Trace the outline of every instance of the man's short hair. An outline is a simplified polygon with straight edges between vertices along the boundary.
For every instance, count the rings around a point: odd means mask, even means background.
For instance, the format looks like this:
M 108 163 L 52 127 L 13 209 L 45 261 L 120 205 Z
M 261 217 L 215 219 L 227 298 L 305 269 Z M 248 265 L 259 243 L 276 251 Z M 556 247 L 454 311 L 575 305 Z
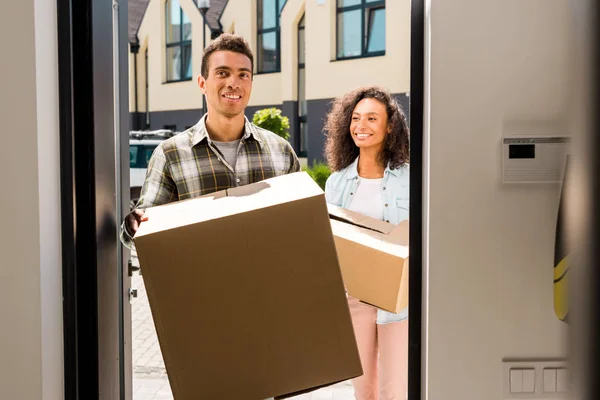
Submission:
M 208 78 L 209 68 L 209 59 L 212 54 L 217 51 L 229 51 L 242 54 L 249 58 L 252 66 L 253 66 L 254 58 L 252 51 L 247 41 L 242 36 L 229 33 L 223 33 L 206 47 L 202 59 L 201 74 L 204 78 Z

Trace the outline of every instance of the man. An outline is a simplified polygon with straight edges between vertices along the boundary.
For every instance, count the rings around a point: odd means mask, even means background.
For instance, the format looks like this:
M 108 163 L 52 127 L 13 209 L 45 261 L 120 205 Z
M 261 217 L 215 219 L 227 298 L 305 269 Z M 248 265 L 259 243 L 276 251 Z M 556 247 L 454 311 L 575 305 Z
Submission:
M 187 199 L 285 174 L 300 171 L 300 165 L 295 153 L 287 141 L 273 133 L 258 127 L 247 120 L 244 113 L 251 94 L 253 77 L 253 54 L 246 41 L 239 35 L 223 34 L 212 42 L 205 50 L 202 60 L 201 75 L 198 76 L 197 83 L 207 102 L 207 112 L 194 127 L 160 143 L 155 150 L 149 162 L 147 174 L 136 209 L 125 218 L 121 231 L 121 240 L 129 248 L 140 224 L 147 219 L 143 209 L 175 201 Z

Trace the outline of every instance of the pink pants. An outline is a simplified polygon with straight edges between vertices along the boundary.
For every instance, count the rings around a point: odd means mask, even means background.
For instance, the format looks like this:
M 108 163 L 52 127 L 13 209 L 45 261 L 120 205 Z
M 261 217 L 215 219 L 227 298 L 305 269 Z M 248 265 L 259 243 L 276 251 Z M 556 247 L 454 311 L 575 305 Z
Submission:
M 364 374 L 352 380 L 356 400 L 407 400 L 408 350 L 408 320 L 381 325 L 376 325 L 376 318 L 377 312 L 375 308 L 363 304 L 349 295 L 348 301 Z

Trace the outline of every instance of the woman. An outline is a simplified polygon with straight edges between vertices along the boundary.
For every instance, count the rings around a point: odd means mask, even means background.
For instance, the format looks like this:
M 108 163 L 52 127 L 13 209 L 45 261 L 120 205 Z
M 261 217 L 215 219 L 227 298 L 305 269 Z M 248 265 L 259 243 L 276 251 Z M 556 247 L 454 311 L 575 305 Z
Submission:
M 404 113 L 388 91 L 379 87 L 369 86 L 357 89 L 335 100 L 325 126 L 327 137 L 325 151 L 328 163 L 333 172 L 326 183 L 325 193 L 328 202 L 396 225 L 409 217 L 409 131 Z M 368 306 L 349 296 L 348 300 L 363 368 L 364 375 L 352 381 L 357 400 L 406 400 L 407 391 L 408 310 L 394 314 Z

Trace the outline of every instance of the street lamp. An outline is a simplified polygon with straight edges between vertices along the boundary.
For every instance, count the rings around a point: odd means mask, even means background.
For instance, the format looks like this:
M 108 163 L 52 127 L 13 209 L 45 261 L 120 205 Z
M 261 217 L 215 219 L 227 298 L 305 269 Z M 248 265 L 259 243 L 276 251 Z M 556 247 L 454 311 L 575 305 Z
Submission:
M 203 52 L 206 47 L 206 14 L 210 7 L 210 0 L 198 0 L 197 5 L 203 19 Z M 203 97 L 202 111 L 203 115 L 206 114 L 206 96 Z

